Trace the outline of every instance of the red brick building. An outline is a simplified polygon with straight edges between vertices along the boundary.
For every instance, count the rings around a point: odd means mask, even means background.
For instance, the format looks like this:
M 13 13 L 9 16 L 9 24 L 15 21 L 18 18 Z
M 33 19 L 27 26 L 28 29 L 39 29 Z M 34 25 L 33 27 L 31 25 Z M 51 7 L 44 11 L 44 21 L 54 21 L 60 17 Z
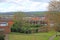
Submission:
M 10 30 L 13 23 L 13 21 L 11 20 L 5 21 L 7 20 L 2 20 L 0 23 L 0 31 L 3 31 L 5 33 L 10 33 L 12 31 Z
M 11 32 L 11 27 L 13 24 L 13 19 L 12 21 L 11 17 L 4 16 L 0 16 L 0 31 L 4 32 L 2 33 L 6 33 L 6 34 Z

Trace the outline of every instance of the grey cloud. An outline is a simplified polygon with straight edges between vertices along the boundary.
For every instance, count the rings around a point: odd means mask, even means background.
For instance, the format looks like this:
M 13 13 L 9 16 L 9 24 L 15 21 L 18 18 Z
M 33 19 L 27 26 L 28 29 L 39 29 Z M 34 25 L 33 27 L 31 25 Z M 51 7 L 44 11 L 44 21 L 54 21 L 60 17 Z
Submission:
M 31 1 L 42 2 L 49 2 L 51 0 L 31 0 Z
M 0 2 L 6 2 L 6 0 L 0 0 Z

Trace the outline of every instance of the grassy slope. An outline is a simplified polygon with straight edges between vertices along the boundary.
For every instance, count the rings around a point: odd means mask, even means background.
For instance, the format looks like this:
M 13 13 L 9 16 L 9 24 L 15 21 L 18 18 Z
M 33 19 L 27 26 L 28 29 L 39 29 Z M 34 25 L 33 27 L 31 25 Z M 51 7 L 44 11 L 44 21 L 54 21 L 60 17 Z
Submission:
M 31 34 L 27 34 L 15 33 L 11 33 L 9 36 L 9 40 L 48 40 L 50 36 L 54 35 L 56 33 L 54 32 L 49 32 L 47 33 L 37 33 Z
M 60 36 L 56 36 L 58 37 L 54 38 L 54 40 L 60 40 Z
M 59 34 L 58 36 L 53 39 L 55 40 L 60 40 L 60 35 L 59 37 L 60 34 L 60 32 L 57 32 L 57 34 Z

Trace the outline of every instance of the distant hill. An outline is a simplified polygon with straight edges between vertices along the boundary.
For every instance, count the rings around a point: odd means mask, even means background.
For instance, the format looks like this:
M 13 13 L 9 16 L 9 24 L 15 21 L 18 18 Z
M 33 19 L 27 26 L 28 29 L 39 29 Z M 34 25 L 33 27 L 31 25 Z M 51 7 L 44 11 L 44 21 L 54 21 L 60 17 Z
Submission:
M 13 12 L 7 12 L 3 13 L 0 13 L 0 15 L 13 15 L 15 13 Z
M 21 12 L 27 15 L 28 16 L 44 16 L 46 12 L 44 11 L 40 11 L 42 12 Z M 20 12 L 6 12 L 4 13 L 0 13 L 0 15 L 13 15 L 15 13 L 22 13 Z
M 23 12 L 28 16 L 43 16 L 47 13 L 44 11 L 40 12 Z

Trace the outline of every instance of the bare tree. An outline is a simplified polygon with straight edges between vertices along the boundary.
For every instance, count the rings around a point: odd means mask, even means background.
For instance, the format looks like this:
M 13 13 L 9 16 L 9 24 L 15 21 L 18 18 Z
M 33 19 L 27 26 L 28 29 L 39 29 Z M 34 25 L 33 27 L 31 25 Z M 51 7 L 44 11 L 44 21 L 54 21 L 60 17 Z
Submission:
M 52 0 L 49 2 L 48 11 L 48 15 L 47 15 L 50 20 L 55 22 L 55 29 L 56 29 L 60 28 L 60 0 Z
M 51 0 L 49 3 L 48 10 L 51 11 L 60 11 L 60 1 L 55 0 Z

